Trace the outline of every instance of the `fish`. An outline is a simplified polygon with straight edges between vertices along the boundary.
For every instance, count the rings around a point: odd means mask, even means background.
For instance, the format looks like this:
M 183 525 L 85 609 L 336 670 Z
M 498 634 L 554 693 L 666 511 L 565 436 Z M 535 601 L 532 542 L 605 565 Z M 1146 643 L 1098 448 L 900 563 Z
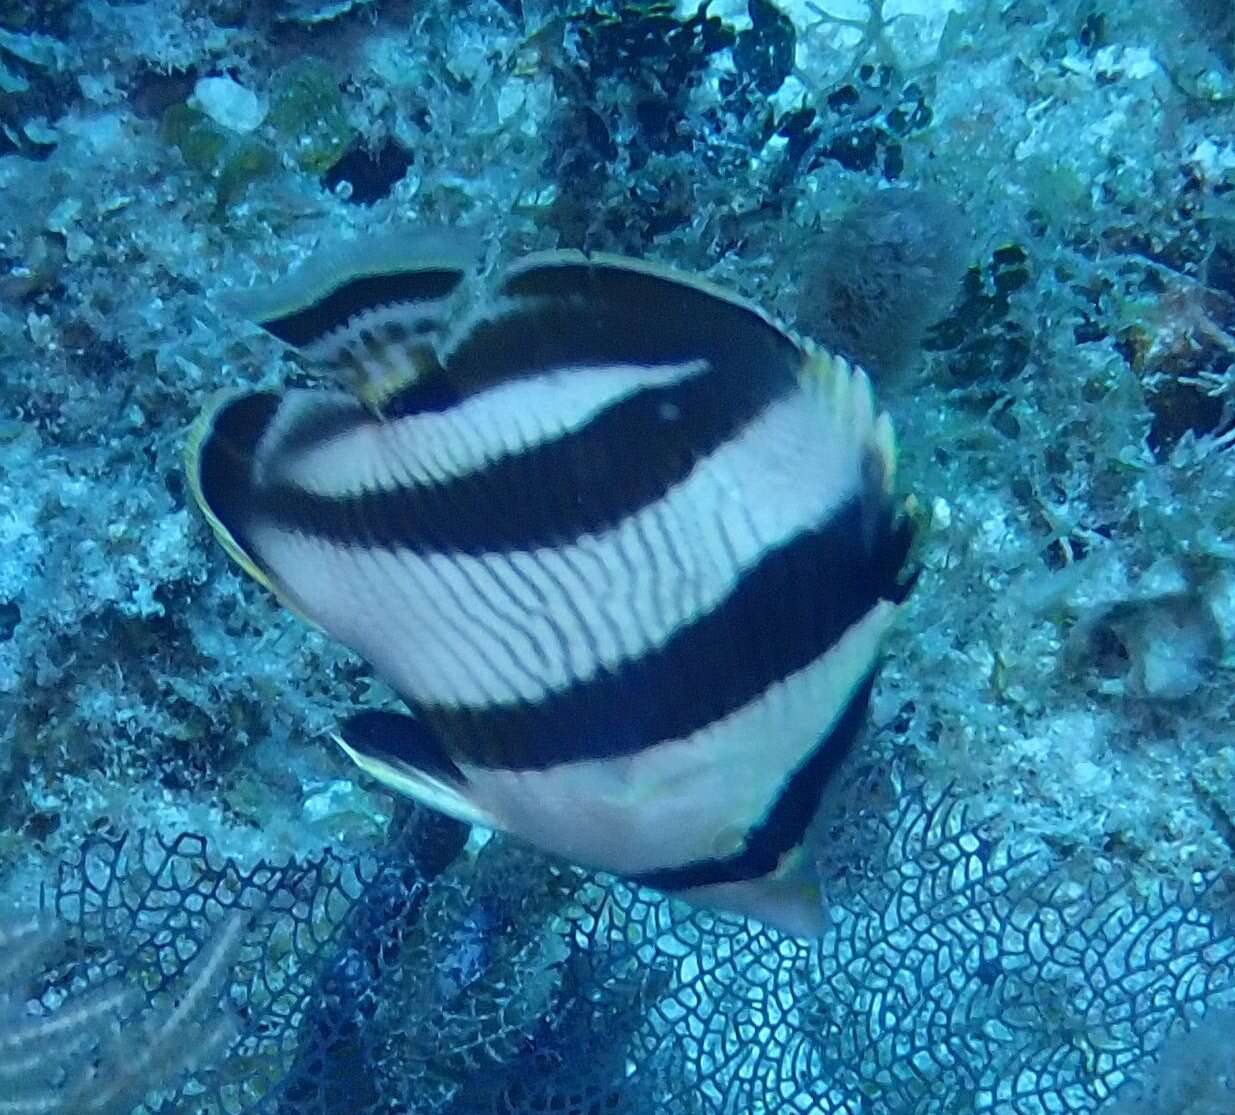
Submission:
M 466 823 L 514 835 L 550 855 L 805 939 L 823 934 L 828 920 L 808 836 L 824 795 L 861 735 L 886 638 L 915 581 L 909 560 L 914 528 L 897 489 L 894 428 L 862 370 L 797 338 L 751 302 L 706 280 L 645 260 L 564 250 L 534 253 L 484 272 L 473 260 L 358 248 L 336 257 L 336 272 L 248 299 L 249 313 L 262 328 L 343 377 L 348 387 L 260 388 L 225 394 L 206 408 L 189 437 L 185 463 L 193 498 L 228 554 L 287 607 L 366 659 L 400 698 L 403 708 L 364 708 L 342 718 L 333 739 L 359 768 L 385 786 Z

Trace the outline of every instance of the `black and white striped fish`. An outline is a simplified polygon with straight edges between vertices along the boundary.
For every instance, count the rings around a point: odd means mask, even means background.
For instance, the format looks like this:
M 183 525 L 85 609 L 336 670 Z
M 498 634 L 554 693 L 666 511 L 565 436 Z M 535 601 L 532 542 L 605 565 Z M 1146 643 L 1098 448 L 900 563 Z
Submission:
M 911 532 L 893 499 L 895 456 L 891 422 L 875 410 L 867 377 L 839 359 L 809 352 L 752 306 L 712 286 L 640 261 L 567 253 L 534 254 L 483 285 L 463 258 L 412 263 L 378 252 L 369 263 L 354 252 L 340 271 L 253 301 L 265 329 L 309 354 L 345 368 L 360 394 L 319 390 L 258 391 L 228 399 L 207 412 L 190 442 L 189 477 L 200 506 L 230 554 L 290 607 L 366 657 L 400 694 L 413 715 L 367 710 L 346 721 L 337 738 L 344 751 L 381 782 L 462 820 L 512 832 L 553 854 L 805 936 L 822 932 L 824 915 L 803 840 L 825 787 L 862 726 L 882 641 L 908 588 L 901 576 Z M 455 303 L 477 285 L 468 310 Z

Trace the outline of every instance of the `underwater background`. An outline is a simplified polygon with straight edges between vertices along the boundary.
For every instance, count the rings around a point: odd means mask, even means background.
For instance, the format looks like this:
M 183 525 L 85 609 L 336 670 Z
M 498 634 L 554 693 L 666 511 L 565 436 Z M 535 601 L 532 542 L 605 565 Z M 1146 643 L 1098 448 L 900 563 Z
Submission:
M 839 0 L 602 4 L 372 0 L 0 0 L 0 1114 L 31 1112 L 796 1113 L 882 1115 L 1227 1113 L 1235 1109 L 1235 233 L 1235 12 L 1226 0 Z M 737 289 L 798 332 L 865 365 L 898 429 L 902 484 L 917 500 L 919 581 L 888 647 L 865 736 L 821 826 L 820 865 L 832 928 L 816 943 L 687 906 L 469 831 L 381 790 L 327 743 L 340 711 L 388 699 L 367 665 L 281 609 L 229 563 L 188 501 L 181 460 L 189 424 L 219 388 L 320 381 L 320 373 L 218 305 L 220 292 L 281 276 L 321 244 L 396 225 L 474 229 L 506 255 L 565 246 L 651 258 Z

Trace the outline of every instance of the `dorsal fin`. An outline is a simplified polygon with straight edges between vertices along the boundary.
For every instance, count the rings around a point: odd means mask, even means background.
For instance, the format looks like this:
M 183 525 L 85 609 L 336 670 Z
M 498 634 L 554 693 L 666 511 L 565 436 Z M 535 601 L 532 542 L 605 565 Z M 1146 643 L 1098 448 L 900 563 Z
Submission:
M 457 231 L 402 232 L 356 239 L 316 255 L 289 276 L 271 286 L 222 293 L 220 302 L 336 374 L 371 409 L 379 412 L 386 398 L 437 368 L 436 343 L 463 298 L 481 254 L 479 239 Z
M 801 367 L 805 354 L 793 338 L 753 305 L 705 281 L 647 261 L 573 251 L 533 253 L 507 269 L 494 284 L 491 294 L 451 331 L 441 350 L 442 376 L 449 389 L 434 394 L 452 401 L 502 382 L 571 368 L 636 367 L 675 369 L 702 362 L 722 379 L 730 372 L 745 379 L 791 382 Z M 414 410 L 425 390 L 412 390 L 407 400 L 391 399 L 391 412 Z

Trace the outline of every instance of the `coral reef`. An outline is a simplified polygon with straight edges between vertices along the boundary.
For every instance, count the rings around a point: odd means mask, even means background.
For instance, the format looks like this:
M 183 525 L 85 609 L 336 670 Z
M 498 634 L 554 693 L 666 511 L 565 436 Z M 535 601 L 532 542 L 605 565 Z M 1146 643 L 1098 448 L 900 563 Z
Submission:
M 423 1085 L 427 1111 L 638 1110 L 664 1102 L 664 1081 L 694 1080 L 674 1111 L 1093 1111 L 1169 1040 L 1230 998 L 1226 886 L 1235 834 L 1235 320 L 1235 87 L 1229 6 L 1200 0 L 849 0 L 571 5 L 538 0 L 313 2 L 0 0 L 0 889 L 6 905 L 25 904 L 59 859 L 99 855 L 98 830 L 142 832 L 174 862 L 181 832 L 204 833 L 250 894 L 333 892 L 313 871 L 388 870 L 407 821 L 320 742 L 341 709 L 384 700 L 369 670 L 278 609 L 232 570 L 187 507 L 179 462 L 185 431 L 204 399 L 222 387 L 320 376 L 220 308 L 219 293 L 284 271 L 321 243 L 395 224 L 467 226 L 490 239 L 493 253 L 562 246 L 631 252 L 711 275 L 750 294 L 799 330 L 898 369 L 882 386 L 923 524 L 921 578 L 877 688 L 863 760 L 914 785 L 946 786 L 958 813 L 934 813 L 909 791 L 883 791 L 868 806 L 891 848 L 898 823 L 955 824 L 934 844 L 904 838 L 885 860 L 843 834 L 829 860 L 837 931 L 821 954 L 732 922 L 700 920 L 494 842 L 431 871 L 409 856 L 418 906 L 395 966 L 382 957 L 385 1054 Z M 301 998 L 338 957 L 373 975 L 337 926 L 311 947 L 277 934 L 272 905 L 252 963 L 288 962 Z M 902 890 L 950 862 L 971 866 L 976 921 L 904 906 Z M 279 1055 L 244 1044 L 232 1068 L 295 1082 L 302 1021 Z M 909 196 L 947 206 L 914 256 L 892 200 Z M 959 936 L 927 958 L 903 942 L 919 913 Z M 597 1079 L 582 1083 L 573 1057 L 598 1019 L 613 1027 L 614 1047 L 586 1054 Z M 1193 975 L 1149 1003 L 1132 983 L 1167 986 L 1154 941 Z M 1032 858 L 1001 860 L 977 833 L 991 820 Z M 989 928 L 1024 920 L 1045 951 L 1025 954 Z M 850 297 L 874 302 L 864 327 L 825 308 Z M 224 880 L 186 850 L 194 878 Z M 501 999 L 513 970 L 522 973 L 518 1001 Z M 695 1043 L 660 1043 L 679 1024 Z M 952 988 L 940 957 L 960 963 Z

